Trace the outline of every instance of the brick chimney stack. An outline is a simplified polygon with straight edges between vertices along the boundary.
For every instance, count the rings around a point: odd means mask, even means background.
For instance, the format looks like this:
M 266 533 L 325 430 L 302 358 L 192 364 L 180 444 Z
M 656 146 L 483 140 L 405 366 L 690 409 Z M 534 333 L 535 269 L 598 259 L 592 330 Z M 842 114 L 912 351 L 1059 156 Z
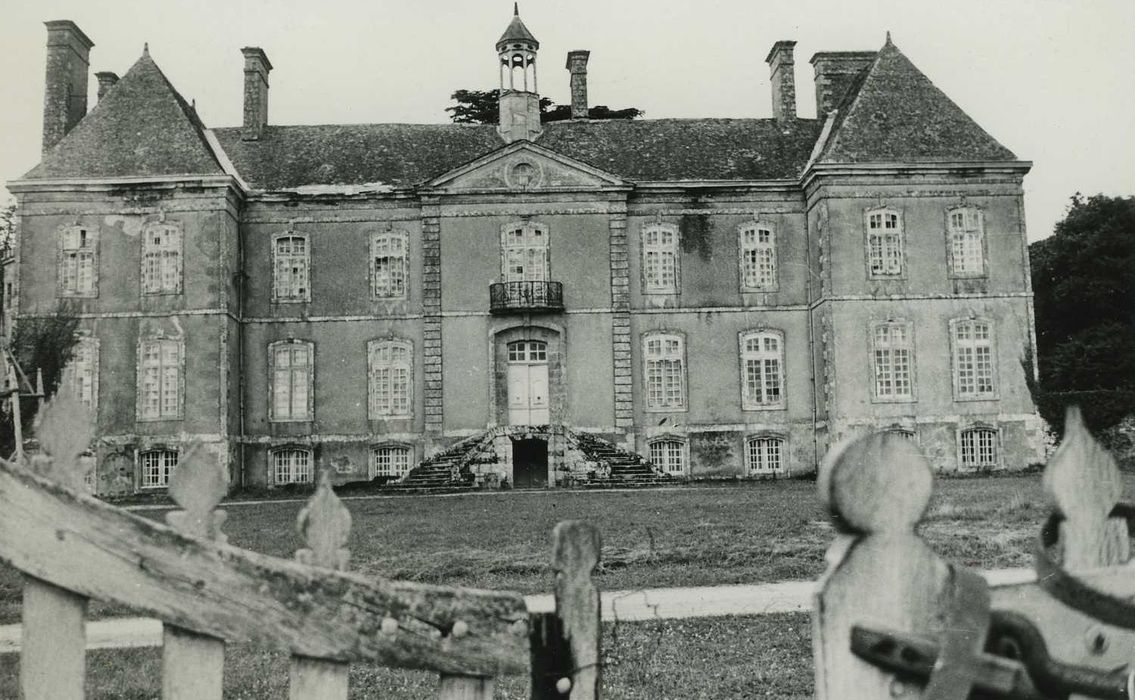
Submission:
M 796 42 L 783 40 L 775 43 L 766 58 L 766 62 L 770 67 L 772 90 L 772 107 L 773 115 L 777 121 L 793 120 L 797 117 L 794 75 L 794 60 L 793 53 Z
M 815 80 L 817 116 L 822 119 L 837 108 L 853 85 L 858 76 L 870 66 L 877 54 L 873 51 L 845 51 L 841 52 L 821 52 L 814 55 L 810 61 L 815 71 Z
M 264 51 L 258 47 L 245 47 L 240 50 L 245 57 L 244 74 L 244 94 L 242 140 L 259 140 L 268 122 L 268 74 L 273 69 Z
M 95 72 L 95 76 L 98 82 L 97 100 L 101 102 L 106 92 L 118 82 L 119 77 L 116 73 L 108 71 Z
M 60 141 L 86 115 L 89 74 L 89 53 L 94 44 L 71 20 L 56 20 L 45 22 L 48 31 L 45 82 L 42 149 L 45 153 Z
M 587 72 L 587 65 L 590 52 L 586 50 L 572 50 L 567 55 L 566 67 L 570 72 L 571 112 L 571 119 L 588 119 Z

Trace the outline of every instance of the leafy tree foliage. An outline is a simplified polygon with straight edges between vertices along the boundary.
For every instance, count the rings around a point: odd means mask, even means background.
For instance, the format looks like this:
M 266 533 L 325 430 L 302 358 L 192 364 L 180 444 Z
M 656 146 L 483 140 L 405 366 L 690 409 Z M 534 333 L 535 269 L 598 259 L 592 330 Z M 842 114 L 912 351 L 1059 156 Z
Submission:
M 1056 225 L 1053 236 L 1030 245 L 1039 361 L 1039 386 L 1033 394 L 1042 415 L 1054 428 L 1062 425 L 1065 406 L 1080 404 L 1089 427 L 1098 430 L 1114 425 L 1125 416 L 1135 412 L 1135 222 L 1135 197 L 1082 196 L 1078 193 L 1072 197 L 1065 218 Z
M 14 234 L 16 204 L 12 202 L 0 208 L 0 259 L 6 258 L 10 254 L 12 245 L 12 237 Z
M 486 124 L 497 124 L 499 120 L 499 109 L 500 89 L 484 91 L 462 89 L 454 92 L 450 97 L 456 104 L 445 109 L 454 123 Z M 643 111 L 636 108 L 613 110 L 603 104 L 589 108 L 588 116 L 592 119 L 633 119 L 643 115 Z M 542 122 L 566 120 L 571 118 L 570 105 L 556 105 L 549 98 L 541 97 L 539 103 Z

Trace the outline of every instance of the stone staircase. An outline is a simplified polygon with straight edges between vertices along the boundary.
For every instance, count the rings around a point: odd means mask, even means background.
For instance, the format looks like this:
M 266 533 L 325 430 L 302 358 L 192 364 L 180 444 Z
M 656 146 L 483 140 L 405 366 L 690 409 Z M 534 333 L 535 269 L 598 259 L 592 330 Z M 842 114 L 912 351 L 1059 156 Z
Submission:
M 466 467 L 471 457 L 482 449 L 484 441 L 492 438 L 486 433 L 482 433 L 456 443 L 444 451 L 424 460 L 411 470 L 402 480 L 388 484 L 387 488 L 402 490 L 461 490 L 472 489 L 475 477 Z
M 607 465 L 610 471 L 607 476 L 597 478 L 584 486 L 599 488 L 606 487 L 653 486 L 677 482 L 673 477 L 660 471 L 650 462 L 637 453 L 622 449 L 610 442 L 591 433 L 571 431 L 571 435 L 575 441 L 577 449 L 584 454 L 589 461 Z

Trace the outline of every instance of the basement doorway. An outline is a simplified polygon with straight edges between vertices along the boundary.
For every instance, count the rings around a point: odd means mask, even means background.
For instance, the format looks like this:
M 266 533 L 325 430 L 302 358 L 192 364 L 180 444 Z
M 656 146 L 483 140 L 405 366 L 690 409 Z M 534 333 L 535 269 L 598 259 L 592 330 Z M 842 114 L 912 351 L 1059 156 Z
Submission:
M 542 488 L 547 486 L 548 462 L 548 444 L 546 440 L 536 439 L 513 439 L 512 444 L 513 484 L 514 488 Z

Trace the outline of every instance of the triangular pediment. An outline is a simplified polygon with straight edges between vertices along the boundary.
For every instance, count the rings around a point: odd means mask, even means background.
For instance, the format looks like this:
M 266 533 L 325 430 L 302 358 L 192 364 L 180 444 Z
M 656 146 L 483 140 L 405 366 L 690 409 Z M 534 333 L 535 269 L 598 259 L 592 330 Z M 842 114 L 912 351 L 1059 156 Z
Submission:
M 526 192 L 586 190 L 623 186 L 628 183 L 616 176 L 527 141 L 521 141 L 506 146 L 446 173 L 426 183 L 427 188 L 449 191 L 493 191 Z

